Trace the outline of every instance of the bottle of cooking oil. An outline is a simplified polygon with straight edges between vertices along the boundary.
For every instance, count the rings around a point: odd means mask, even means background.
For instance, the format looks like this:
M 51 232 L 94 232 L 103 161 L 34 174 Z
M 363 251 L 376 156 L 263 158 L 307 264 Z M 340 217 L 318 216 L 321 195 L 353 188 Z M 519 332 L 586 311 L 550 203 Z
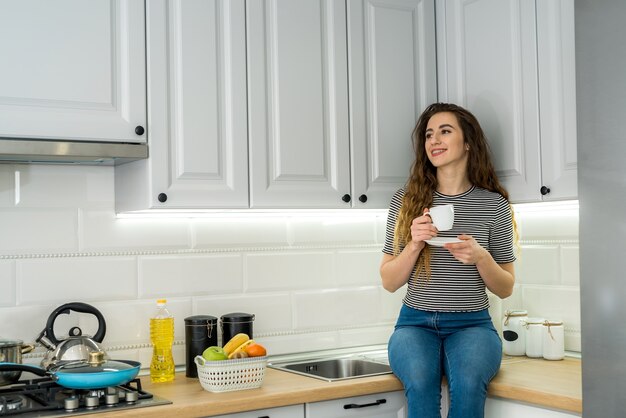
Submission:
M 151 341 L 153 345 L 153 354 L 150 369 L 151 382 L 166 382 L 174 380 L 175 368 L 172 352 L 172 346 L 174 338 L 174 316 L 167 310 L 166 303 L 166 299 L 159 299 L 157 302 L 157 309 L 156 313 L 150 320 L 150 331 Z

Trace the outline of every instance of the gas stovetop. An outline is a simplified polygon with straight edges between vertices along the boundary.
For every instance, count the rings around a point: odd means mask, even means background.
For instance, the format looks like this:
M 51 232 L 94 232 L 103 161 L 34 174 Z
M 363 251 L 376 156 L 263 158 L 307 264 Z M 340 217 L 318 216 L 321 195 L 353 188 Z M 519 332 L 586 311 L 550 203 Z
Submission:
M 71 416 L 109 412 L 169 404 L 172 402 L 143 391 L 141 387 L 141 381 L 137 378 L 124 385 L 112 387 L 86 390 L 68 389 L 57 384 L 49 378 L 40 378 L 29 380 L 22 380 L 12 385 L 0 388 L 0 417 L 8 416 L 29 417 L 52 417 Z

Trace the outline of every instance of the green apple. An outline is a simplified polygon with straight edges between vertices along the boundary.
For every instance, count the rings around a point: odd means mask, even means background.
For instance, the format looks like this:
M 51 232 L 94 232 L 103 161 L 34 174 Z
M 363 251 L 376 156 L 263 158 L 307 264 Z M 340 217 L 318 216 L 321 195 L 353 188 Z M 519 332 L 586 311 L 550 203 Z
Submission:
M 225 353 L 222 347 L 216 346 L 211 346 L 204 350 L 204 351 L 202 355 L 205 360 L 210 361 L 215 361 L 224 360 L 228 359 L 228 357 Z

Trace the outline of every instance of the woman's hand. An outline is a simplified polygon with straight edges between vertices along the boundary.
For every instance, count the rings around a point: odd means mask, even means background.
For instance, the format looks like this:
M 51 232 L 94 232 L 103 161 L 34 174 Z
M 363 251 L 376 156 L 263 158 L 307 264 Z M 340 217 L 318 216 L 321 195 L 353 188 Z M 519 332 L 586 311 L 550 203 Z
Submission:
M 448 243 L 443 246 L 453 255 L 453 257 L 464 264 L 478 264 L 485 257 L 489 255 L 488 251 L 484 248 L 470 235 L 461 235 L 457 237 L 463 242 L 459 243 Z
M 418 249 L 422 249 L 425 245 L 425 240 L 429 240 L 437 236 L 438 231 L 436 227 L 433 225 L 432 220 L 426 213 L 428 213 L 428 209 L 424 209 L 424 214 L 414 219 L 413 220 L 411 226 L 411 233 L 412 241 Z

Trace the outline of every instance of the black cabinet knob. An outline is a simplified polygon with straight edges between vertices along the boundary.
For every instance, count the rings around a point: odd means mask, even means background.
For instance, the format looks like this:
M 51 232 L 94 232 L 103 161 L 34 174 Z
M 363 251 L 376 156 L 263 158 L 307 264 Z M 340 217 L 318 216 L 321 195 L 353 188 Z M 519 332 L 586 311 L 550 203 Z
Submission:
M 137 126 L 135 129 L 135 133 L 140 136 L 144 134 L 145 130 L 142 126 Z
M 366 203 L 367 201 L 367 196 L 364 194 L 363 194 L 359 196 L 358 200 L 362 203 Z
M 348 194 L 346 194 L 342 196 L 342 200 L 347 203 L 349 203 L 351 200 L 351 196 Z
M 163 203 L 167 201 L 168 196 L 164 193 L 160 193 L 157 198 L 159 202 Z
M 540 193 L 543 195 L 548 195 L 546 194 L 550 193 L 550 189 L 548 187 L 544 186 L 542 186 L 540 190 Z

